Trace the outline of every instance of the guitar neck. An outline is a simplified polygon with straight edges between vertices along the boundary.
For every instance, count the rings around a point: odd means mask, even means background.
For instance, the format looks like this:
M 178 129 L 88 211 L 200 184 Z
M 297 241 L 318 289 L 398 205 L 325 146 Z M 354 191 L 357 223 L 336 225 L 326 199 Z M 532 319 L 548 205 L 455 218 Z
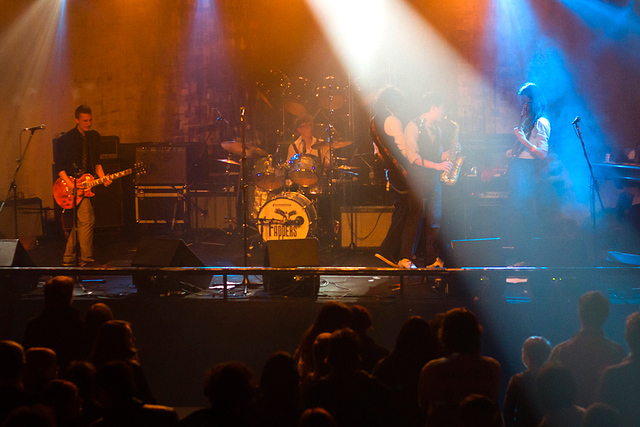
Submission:
M 94 186 L 100 185 L 109 180 L 113 181 L 113 180 L 121 178 L 128 175 L 132 173 L 132 169 L 131 168 L 115 173 L 106 175 L 103 177 L 86 183 L 86 187 L 89 188 L 96 187 Z

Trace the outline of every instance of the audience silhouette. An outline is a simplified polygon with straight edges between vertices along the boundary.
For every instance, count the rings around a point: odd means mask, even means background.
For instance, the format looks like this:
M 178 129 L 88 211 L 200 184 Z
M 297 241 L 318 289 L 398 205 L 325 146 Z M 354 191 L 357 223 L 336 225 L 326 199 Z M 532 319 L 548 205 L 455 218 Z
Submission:
M 78 310 L 72 307 L 73 293 L 75 283 L 72 278 L 64 276 L 57 276 L 48 280 L 44 285 L 45 308 L 38 316 L 30 320 L 27 324 L 23 342 L 24 349 L 27 350 L 32 347 L 48 347 L 56 353 L 58 365 L 62 372 L 72 360 L 78 359 L 84 325 Z
M 582 425 L 585 409 L 575 404 L 575 400 L 577 396 L 577 388 L 576 383 L 569 369 L 558 363 L 549 362 L 539 372 L 536 382 L 538 393 L 544 412 L 544 416 L 538 427 L 578 427 Z
M 371 316 L 369 312 L 365 307 L 358 305 L 354 305 L 350 307 L 351 311 L 351 321 L 352 329 L 359 335 L 360 343 L 361 367 L 370 374 L 377 362 L 381 359 L 389 354 L 389 351 L 375 342 L 367 333 L 372 328 L 373 324 Z
M 427 413 L 427 423 L 430 427 L 462 425 L 459 415 L 458 406 L 469 394 L 479 394 L 496 403 L 499 390 L 501 369 L 500 364 L 494 359 L 481 355 L 481 327 L 475 314 L 464 308 L 456 308 L 448 311 L 445 315 L 440 333 L 440 337 L 446 356 L 428 362 L 421 371 L 418 390 L 420 408 Z
M 328 374 L 316 381 L 303 393 L 303 407 L 308 408 L 322 407 L 334 417 L 337 426 L 387 426 L 391 424 L 392 416 L 390 403 L 390 393 L 384 384 L 360 368 L 359 342 L 358 335 L 352 330 L 348 328 L 343 328 L 332 333 L 329 342 L 327 361 L 329 368 Z
M 300 415 L 300 398 L 299 387 L 300 379 L 295 362 L 290 354 L 285 352 L 276 352 L 268 359 L 263 368 L 259 387 L 260 395 L 257 405 L 260 426 L 269 427 L 296 427 Z
M 77 386 L 73 383 L 69 381 L 58 379 L 53 379 L 47 386 L 42 395 L 42 402 L 53 410 L 55 417 L 57 427 L 76 427 L 80 426 L 80 421 L 82 413 L 82 399 L 79 395 Z
M 635 312 L 627 318 L 626 323 L 625 337 L 630 353 L 620 364 L 614 365 L 606 369 L 603 375 L 599 393 L 600 400 L 614 407 L 620 412 L 621 418 L 620 426 L 640 426 L 640 312 Z
M 52 381 L 58 377 L 58 366 L 56 362 L 56 355 L 54 351 L 48 348 L 36 347 L 32 347 L 25 352 L 25 365 L 22 383 L 25 391 L 38 398 L 42 392 L 48 385 Z
M 513 375 L 510 380 L 506 394 L 503 411 L 505 427 L 536 427 L 542 420 L 543 412 L 536 388 L 536 379 L 539 371 L 548 360 L 551 350 L 551 344 L 543 337 L 534 336 L 529 338 L 523 343 L 521 360 L 527 369 L 523 372 Z
M 326 332 L 330 333 L 341 328 L 351 326 L 351 311 L 347 305 L 336 301 L 330 301 L 323 304 L 315 321 L 304 334 L 298 347 L 294 354 L 294 358 L 296 361 L 301 378 L 303 381 L 314 368 L 313 351 L 313 345 L 318 335 Z
M 111 320 L 102 325 L 98 333 L 93 350 L 90 355 L 89 360 L 98 370 L 107 362 L 116 361 L 123 361 L 130 365 L 133 374 L 134 382 L 134 396 L 146 403 L 156 403 L 143 370 L 139 362 L 135 339 L 133 332 L 129 323 L 121 320 Z
M 416 426 L 424 426 L 425 418 L 418 405 L 418 385 L 420 373 L 424 365 L 435 357 L 438 352 L 434 337 L 427 321 L 420 316 L 413 316 L 406 321 L 399 331 L 393 351 L 386 357 L 379 361 L 373 371 L 373 375 L 381 380 L 391 391 L 394 407 L 398 408 L 397 413 L 397 425 Z
M 599 292 L 591 291 L 581 296 L 579 300 L 579 316 L 581 324 L 581 329 L 573 338 L 554 347 L 549 358 L 550 361 L 558 362 L 565 366 L 572 374 L 577 386 L 577 392 L 576 403 L 581 407 L 585 408 L 595 401 L 597 389 L 602 374 L 607 367 L 621 362 L 625 355 L 624 350 L 622 346 L 605 337 L 602 327 L 609 316 L 609 300 Z

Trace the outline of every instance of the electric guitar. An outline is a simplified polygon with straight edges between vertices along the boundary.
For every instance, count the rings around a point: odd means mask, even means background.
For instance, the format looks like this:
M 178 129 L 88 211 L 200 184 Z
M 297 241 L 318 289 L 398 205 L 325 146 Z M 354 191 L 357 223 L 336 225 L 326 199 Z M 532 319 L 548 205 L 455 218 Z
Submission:
M 134 167 L 111 174 L 106 175 L 99 179 L 95 179 L 91 174 L 87 173 L 76 180 L 77 194 L 76 205 L 80 203 L 84 197 L 92 197 L 96 194 L 90 189 L 110 180 L 112 181 L 134 173 L 138 175 L 146 173 L 146 168 L 144 164 L 140 162 L 135 164 Z M 58 178 L 55 182 L 53 188 L 53 195 L 57 204 L 64 209 L 69 209 L 73 208 L 73 188 L 70 188 L 62 178 Z

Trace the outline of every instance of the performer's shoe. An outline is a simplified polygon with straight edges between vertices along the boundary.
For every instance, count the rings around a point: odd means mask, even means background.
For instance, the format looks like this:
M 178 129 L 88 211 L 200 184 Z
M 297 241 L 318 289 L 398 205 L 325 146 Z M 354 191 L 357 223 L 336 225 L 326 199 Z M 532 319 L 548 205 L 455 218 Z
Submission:
M 444 268 L 444 263 L 438 256 L 435 261 L 431 264 L 425 267 L 425 268 L 430 269 Z
M 405 259 L 400 260 L 397 265 L 398 268 L 403 269 L 413 269 L 417 268 L 414 263 L 410 260 L 405 258 Z
M 377 258 L 385 263 L 390 266 L 396 268 L 394 267 L 398 267 L 398 263 L 397 263 L 390 259 L 379 253 L 376 253 L 375 256 Z

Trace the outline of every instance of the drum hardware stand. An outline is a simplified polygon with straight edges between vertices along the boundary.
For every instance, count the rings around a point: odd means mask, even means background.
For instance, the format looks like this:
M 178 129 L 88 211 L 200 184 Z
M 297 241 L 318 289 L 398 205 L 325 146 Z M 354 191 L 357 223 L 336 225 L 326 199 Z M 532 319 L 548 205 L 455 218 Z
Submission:
M 240 107 L 241 117 L 241 131 L 242 153 L 241 158 L 242 180 L 243 219 L 243 233 L 244 255 L 244 267 L 248 267 L 248 254 L 249 250 L 248 245 L 248 237 L 247 233 L 248 229 L 248 196 L 247 192 L 248 188 L 247 179 L 247 160 L 245 134 L 245 107 Z M 243 275 L 243 283 L 244 289 L 243 294 L 246 295 L 248 290 L 249 282 L 248 275 Z

